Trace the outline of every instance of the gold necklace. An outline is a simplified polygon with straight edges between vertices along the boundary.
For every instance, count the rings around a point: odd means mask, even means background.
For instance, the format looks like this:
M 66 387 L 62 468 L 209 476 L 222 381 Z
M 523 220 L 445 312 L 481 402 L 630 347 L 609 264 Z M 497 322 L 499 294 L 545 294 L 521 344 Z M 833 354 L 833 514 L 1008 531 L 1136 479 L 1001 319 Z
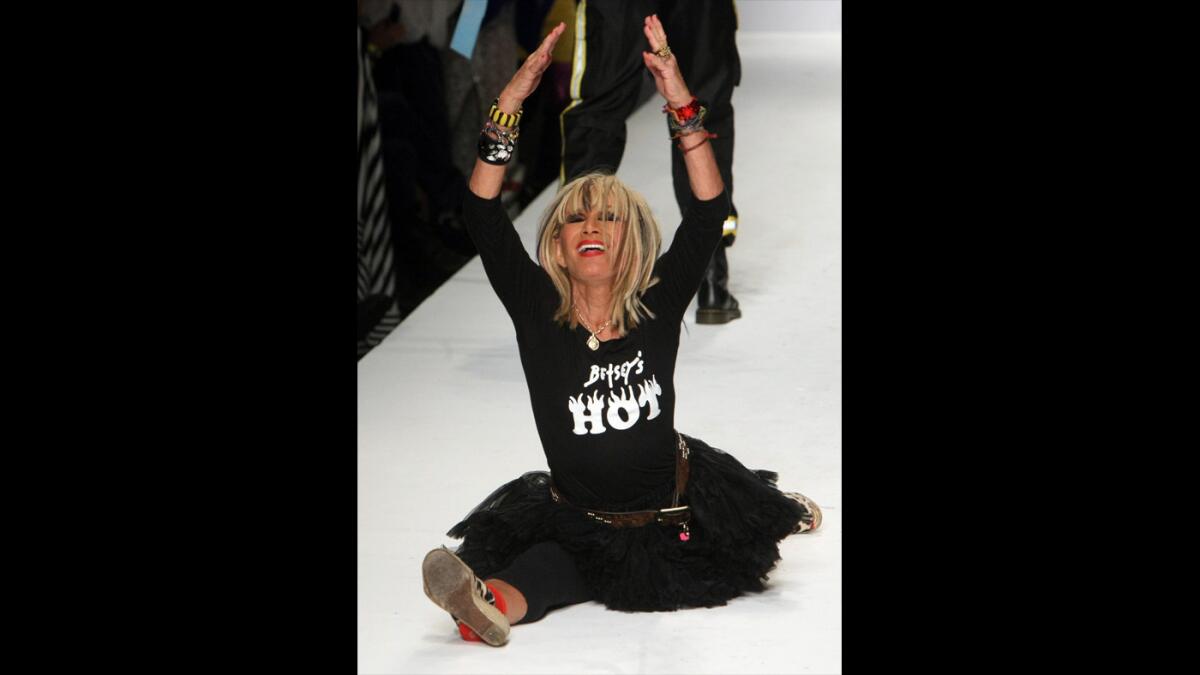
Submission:
M 577 307 L 575 307 L 576 314 L 583 325 L 590 333 L 587 343 L 588 347 L 593 351 L 598 350 L 600 343 L 597 337 L 597 333 L 603 332 L 612 322 L 611 318 L 594 331 L 590 328 L 579 311 Z

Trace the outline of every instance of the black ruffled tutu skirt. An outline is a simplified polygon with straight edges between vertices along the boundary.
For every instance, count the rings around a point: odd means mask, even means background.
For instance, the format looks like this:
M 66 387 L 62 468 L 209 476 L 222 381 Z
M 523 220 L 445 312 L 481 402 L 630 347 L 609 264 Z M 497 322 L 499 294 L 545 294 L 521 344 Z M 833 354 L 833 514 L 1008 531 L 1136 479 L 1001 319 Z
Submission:
M 795 529 L 803 512 L 799 504 L 779 492 L 774 472 L 750 470 L 730 455 L 686 434 L 692 468 L 683 501 L 691 507 L 690 538 L 681 541 L 679 527 L 654 523 L 642 527 L 614 528 L 589 518 L 578 509 L 551 500 L 549 472 L 532 471 L 500 487 L 447 534 L 464 540 L 457 553 L 482 580 L 507 567 L 516 556 L 540 541 L 555 541 L 568 551 L 597 599 L 612 609 L 628 611 L 667 611 L 681 608 L 719 606 L 745 592 L 762 592 L 767 575 L 779 559 L 778 543 Z M 619 511 L 661 508 L 669 504 L 674 485 L 658 495 L 648 495 L 643 503 L 596 506 L 605 510 Z

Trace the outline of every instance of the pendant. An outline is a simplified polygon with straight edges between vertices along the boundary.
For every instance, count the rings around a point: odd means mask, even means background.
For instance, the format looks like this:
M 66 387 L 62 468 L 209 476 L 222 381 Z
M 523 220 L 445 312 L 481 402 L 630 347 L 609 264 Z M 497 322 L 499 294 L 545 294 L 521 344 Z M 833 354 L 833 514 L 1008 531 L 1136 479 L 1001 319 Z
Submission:
M 600 343 L 594 334 L 588 338 L 587 343 L 588 347 L 593 351 L 598 350 Z

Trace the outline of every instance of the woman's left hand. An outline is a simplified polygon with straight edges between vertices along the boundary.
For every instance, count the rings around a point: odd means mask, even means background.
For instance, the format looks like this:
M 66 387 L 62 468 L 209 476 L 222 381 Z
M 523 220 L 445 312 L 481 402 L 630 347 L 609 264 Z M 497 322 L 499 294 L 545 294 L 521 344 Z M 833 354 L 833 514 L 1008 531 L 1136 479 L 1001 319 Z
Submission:
M 693 98 L 682 76 L 675 56 L 666 49 L 667 54 L 663 57 L 657 54 L 669 45 L 661 23 L 656 14 L 645 17 L 643 29 L 653 53 L 643 51 L 643 59 L 654 78 L 657 90 L 672 108 L 680 108 L 690 103 Z

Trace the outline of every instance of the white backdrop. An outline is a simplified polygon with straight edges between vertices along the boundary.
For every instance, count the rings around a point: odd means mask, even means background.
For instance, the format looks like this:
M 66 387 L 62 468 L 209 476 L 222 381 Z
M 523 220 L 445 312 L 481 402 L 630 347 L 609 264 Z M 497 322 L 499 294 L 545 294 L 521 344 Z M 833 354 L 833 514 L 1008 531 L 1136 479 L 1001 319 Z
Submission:
M 827 32 L 841 33 L 841 0 L 735 0 L 739 19 L 739 31 L 754 32 Z

